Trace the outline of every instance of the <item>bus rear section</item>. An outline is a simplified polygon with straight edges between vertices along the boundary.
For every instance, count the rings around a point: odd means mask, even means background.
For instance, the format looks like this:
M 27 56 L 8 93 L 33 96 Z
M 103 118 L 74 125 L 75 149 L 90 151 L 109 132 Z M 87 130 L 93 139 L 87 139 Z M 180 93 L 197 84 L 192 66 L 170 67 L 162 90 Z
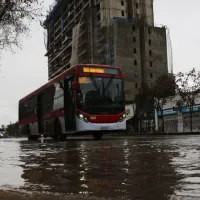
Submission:
M 50 137 L 61 140 L 65 139 L 67 135 L 86 132 L 92 134 L 95 139 L 100 139 L 104 132 L 113 131 L 126 130 L 124 90 L 122 71 L 119 68 L 105 65 L 86 64 L 84 65 L 77 65 L 67 70 L 60 75 L 19 101 L 19 124 L 21 134 L 26 134 L 30 140 L 37 140 L 40 135 L 44 135 L 46 137 Z
M 76 126 L 77 132 L 92 132 L 94 138 L 99 140 L 104 132 L 113 131 L 126 130 L 125 111 L 124 86 L 122 73 L 120 69 L 116 67 L 108 66 L 94 65 L 96 66 L 88 65 L 81 65 L 78 70 L 79 72 L 77 78 L 76 101 Z

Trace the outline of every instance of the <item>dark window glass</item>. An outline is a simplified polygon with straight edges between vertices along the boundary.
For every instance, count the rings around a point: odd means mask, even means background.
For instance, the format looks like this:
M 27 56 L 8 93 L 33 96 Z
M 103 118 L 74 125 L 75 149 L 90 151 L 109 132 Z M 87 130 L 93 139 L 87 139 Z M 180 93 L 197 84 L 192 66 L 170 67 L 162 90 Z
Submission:
M 137 60 L 134 60 L 134 65 L 137 65 Z
M 79 81 L 78 100 L 78 104 L 79 108 L 87 112 L 95 114 L 102 113 L 118 113 L 122 111 L 123 109 L 124 102 L 123 95 L 123 84 L 121 79 L 112 78 L 96 77 L 79 77 L 78 83 Z

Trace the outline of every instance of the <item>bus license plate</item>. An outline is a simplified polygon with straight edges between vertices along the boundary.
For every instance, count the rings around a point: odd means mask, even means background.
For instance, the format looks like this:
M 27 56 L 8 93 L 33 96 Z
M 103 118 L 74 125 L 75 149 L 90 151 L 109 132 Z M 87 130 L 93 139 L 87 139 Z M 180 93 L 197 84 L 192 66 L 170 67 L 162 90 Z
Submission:
M 108 130 L 108 127 L 101 127 L 101 130 Z

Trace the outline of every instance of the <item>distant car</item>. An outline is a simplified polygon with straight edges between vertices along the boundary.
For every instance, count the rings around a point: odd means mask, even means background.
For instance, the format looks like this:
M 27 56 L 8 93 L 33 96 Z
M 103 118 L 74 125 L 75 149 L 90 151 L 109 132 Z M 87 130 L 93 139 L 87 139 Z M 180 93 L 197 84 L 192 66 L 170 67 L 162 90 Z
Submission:
M 4 136 L 4 134 L 0 132 L 0 138 L 3 138 Z

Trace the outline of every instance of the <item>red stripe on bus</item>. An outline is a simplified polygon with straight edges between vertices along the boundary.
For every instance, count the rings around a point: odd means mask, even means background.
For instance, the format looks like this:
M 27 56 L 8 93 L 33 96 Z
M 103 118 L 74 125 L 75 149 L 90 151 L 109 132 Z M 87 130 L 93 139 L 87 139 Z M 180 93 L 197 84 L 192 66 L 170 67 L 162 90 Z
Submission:
M 46 113 L 44 116 L 44 119 L 47 120 L 52 119 L 58 117 L 63 117 L 64 115 L 64 109 L 62 108 L 60 109 Z
M 96 114 L 95 116 L 95 114 L 91 115 L 79 110 L 76 110 L 80 113 L 81 113 L 88 118 L 88 120 L 92 123 L 113 123 L 118 122 L 125 112 L 125 111 L 119 114 L 113 115 L 115 114 L 111 115 L 113 114 L 100 115 Z
M 63 117 L 64 115 L 64 109 L 62 108 L 60 109 L 46 113 L 44 116 L 45 121 L 46 120 L 58 117 Z M 26 118 L 19 121 L 19 125 L 23 125 L 37 122 L 37 115 L 33 115 L 35 116 L 31 116 Z
M 67 76 L 69 76 L 73 74 L 74 73 L 80 74 L 78 73 L 79 71 L 79 67 L 82 66 L 95 67 L 99 67 L 112 68 L 120 70 L 120 74 L 122 75 L 118 76 L 119 78 L 123 78 L 122 73 L 122 71 L 120 67 L 115 67 L 107 65 L 93 64 L 77 64 L 79 65 L 75 65 L 75 66 L 68 69 L 59 75 L 42 86 L 26 96 L 19 101 L 20 102 L 26 101 L 29 98 L 40 93 L 41 92 L 55 83 L 64 78 Z M 106 73 L 105 76 L 107 76 Z M 99 75 L 98 73 L 97 75 Z M 116 77 L 117 79 L 117 76 Z
M 79 65 L 77 65 L 71 68 L 66 71 L 65 71 L 53 79 L 51 80 L 50 81 L 39 88 L 26 96 L 19 101 L 20 102 L 26 101 L 29 98 L 40 93 L 41 92 L 55 83 L 59 81 L 67 76 L 69 76 L 73 74 L 76 69 L 76 67 Z
M 111 78 L 111 77 L 123 79 L 123 76 L 119 75 L 105 74 L 101 74 L 93 73 L 93 76 L 98 77 L 106 77 Z M 85 77 L 86 75 L 86 77 L 91 75 L 89 74 L 91 73 L 79 73 L 79 76 L 83 77 L 81 76 Z
M 33 123 L 37 122 L 37 116 L 35 115 L 28 117 L 19 121 L 19 125 L 23 125 L 31 123 Z

